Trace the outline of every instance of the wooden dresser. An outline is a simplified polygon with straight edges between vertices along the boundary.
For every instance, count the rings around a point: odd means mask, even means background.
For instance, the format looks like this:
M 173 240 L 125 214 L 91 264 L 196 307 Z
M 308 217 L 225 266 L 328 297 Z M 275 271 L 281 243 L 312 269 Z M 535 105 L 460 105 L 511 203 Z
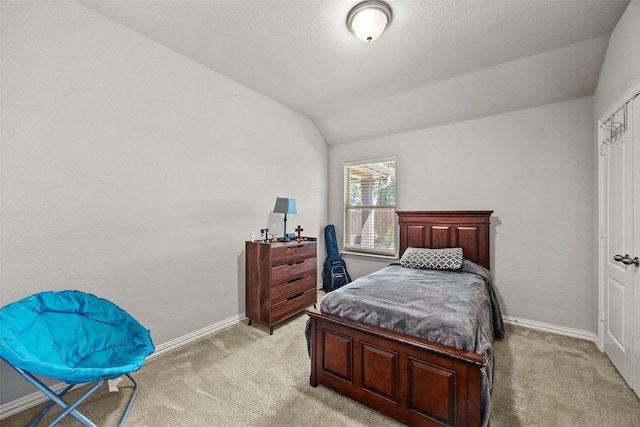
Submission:
M 266 243 L 246 241 L 246 315 L 249 319 L 249 325 L 254 320 L 268 325 L 272 334 L 274 324 L 286 319 L 310 306 L 315 304 L 317 300 L 317 271 L 316 238 L 306 238 L 306 240 L 300 241 Z

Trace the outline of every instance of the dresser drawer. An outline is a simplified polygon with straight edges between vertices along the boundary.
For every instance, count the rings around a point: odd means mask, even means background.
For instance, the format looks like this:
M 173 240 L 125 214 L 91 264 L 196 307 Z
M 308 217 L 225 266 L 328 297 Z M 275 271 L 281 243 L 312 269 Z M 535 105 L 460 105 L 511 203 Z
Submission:
M 271 286 L 273 287 L 283 283 L 286 283 L 303 277 L 316 272 L 317 266 L 317 261 L 315 257 L 311 258 L 306 258 L 302 260 L 290 261 L 290 263 L 276 266 L 272 268 Z
M 308 290 L 302 294 L 296 297 L 282 301 L 272 306 L 272 317 L 271 322 L 275 323 L 297 313 L 305 308 L 315 304 L 317 300 L 317 290 L 314 288 Z
M 317 287 L 315 271 L 314 273 L 292 281 L 283 283 L 273 287 L 271 291 L 271 303 L 275 304 L 301 294 L 310 289 L 316 289 Z
M 271 258 L 272 266 L 275 267 L 280 265 L 302 260 L 311 257 L 316 257 L 316 243 L 300 243 L 298 244 L 293 244 L 273 247 L 271 250 Z
M 316 238 L 308 237 L 301 241 L 267 243 L 263 242 L 249 241 L 245 243 L 246 260 L 245 267 L 245 312 L 249 320 L 249 325 L 256 321 L 269 325 L 270 335 L 273 331 L 273 325 L 290 317 L 316 303 L 317 297 L 317 252 Z

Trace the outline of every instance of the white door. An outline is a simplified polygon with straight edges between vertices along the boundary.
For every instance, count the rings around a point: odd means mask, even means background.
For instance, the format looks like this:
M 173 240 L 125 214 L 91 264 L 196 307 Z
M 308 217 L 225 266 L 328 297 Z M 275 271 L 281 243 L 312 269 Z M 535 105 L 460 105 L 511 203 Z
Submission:
M 603 310 L 601 319 L 603 323 L 603 340 L 604 350 L 627 383 L 633 387 L 634 377 L 634 276 L 638 269 L 633 263 L 635 257 L 634 250 L 634 210 L 633 167 L 634 163 L 633 152 L 633 102 L 627 103 L 627 128 L 624 134 L 609 144 L 601 144 L 601 160 L 603 201 L 601 222 L 603 243 L 602 263 L 604 275 L 603 282 Z M 623 108 L 613 118 L 614 122 L 622 123 L 625 112 Z M 604 140 L 610 132 L 601 128 L 600 142 Z

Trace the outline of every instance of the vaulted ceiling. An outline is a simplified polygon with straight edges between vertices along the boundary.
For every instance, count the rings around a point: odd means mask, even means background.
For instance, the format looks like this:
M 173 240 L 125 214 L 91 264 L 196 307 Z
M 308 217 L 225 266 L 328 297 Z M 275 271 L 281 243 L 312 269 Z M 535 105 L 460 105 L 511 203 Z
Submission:
M 346 15 L 359 0 L 285 0 L 111 1 L 92 0 L 79 2 L 97 12 L 311 118 L 330 145 L 387 135 L 592 95 L 595 89 L 606 51 L 609 36 L 629 2 L 613 0 L 500 1 L 388 0 L 393 16 L 390 26 L 378 40 L 367 44 L 356 39 L 346 27 Z

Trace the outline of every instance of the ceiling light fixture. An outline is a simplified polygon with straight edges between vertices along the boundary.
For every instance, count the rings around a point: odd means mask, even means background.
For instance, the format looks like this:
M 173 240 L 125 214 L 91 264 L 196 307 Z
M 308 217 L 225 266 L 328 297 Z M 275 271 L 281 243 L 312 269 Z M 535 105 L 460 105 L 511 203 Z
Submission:
M 384 31 L 391 21 L 392 14 L 389 5 L 382 1 L 373 0 L 362 2 L 353 7 L 348 14 L 347 19 L 347 27 L 355 34 L 357 38 L 365 42 L 370 42 L 376 40 Z

